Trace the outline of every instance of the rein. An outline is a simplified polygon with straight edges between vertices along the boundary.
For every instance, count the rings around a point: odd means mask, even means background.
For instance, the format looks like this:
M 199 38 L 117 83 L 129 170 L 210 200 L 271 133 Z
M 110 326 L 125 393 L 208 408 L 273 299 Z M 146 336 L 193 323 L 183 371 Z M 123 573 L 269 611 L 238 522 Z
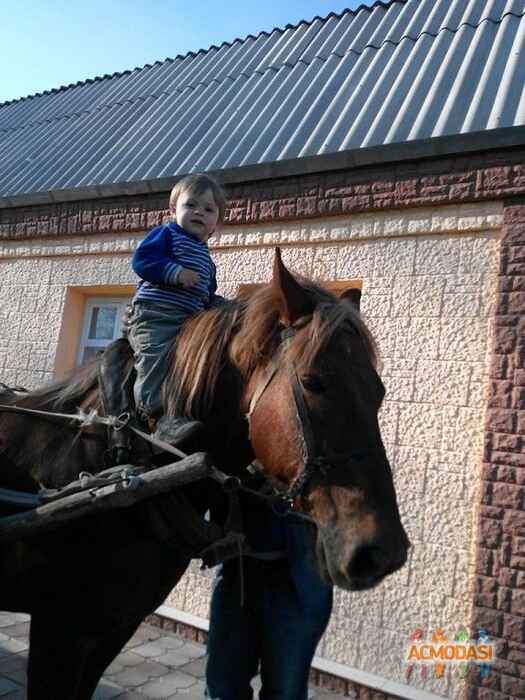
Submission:
M 9 404 L 0 404 L 0 412 L 9 412 L 40 416 L 47 418 L 57 418 L 76 421 L 80 423 L 81 428 L 89 426 L 97 423 L 112 427 L 116 430 L 120 430 L 126 423 L 123 422 L 123 417 L 118 417 L 112 416 L 104 417 L 99 415 L 96 409 L 91 410 L 88 414 L 79 408 L 77 414 L 68 414 L 28 408 Z
M 92 409 L 88 414 L 79 408 L 77 414 L 68 414 L 27 408 L 14 405 L 4 404 L 0 404 L 0 412 L 9 412 L 40 416 L 47 419 L 54 418 L 65 420 L 77 421 L 80 425 L 80 429 L 97 424 L 108 426 L 116 431 L 128 428 L 143 439 L 167 452 L 171 453 L 181 458 L 186 458 L 188 455 L 170 444 L 142 431 L 129 423 L 130 419 L 130 414 L 126 412 L 118 416 L 103 416 L 99 415 L 97 409 Z

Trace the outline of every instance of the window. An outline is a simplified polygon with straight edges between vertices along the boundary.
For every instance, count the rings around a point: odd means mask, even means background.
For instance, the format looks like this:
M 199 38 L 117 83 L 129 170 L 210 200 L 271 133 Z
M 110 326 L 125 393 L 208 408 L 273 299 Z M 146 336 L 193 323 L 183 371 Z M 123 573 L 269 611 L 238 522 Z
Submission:
M 83 326 L 77 361 L 77 365 L 82 365 L 89 361 L 99 353 L 114 340 L 121 336 L 121 321 L 126 307 L 131 301 L 127 298 L 107 298 L 99 297 L 87 299 L 85 309 Z

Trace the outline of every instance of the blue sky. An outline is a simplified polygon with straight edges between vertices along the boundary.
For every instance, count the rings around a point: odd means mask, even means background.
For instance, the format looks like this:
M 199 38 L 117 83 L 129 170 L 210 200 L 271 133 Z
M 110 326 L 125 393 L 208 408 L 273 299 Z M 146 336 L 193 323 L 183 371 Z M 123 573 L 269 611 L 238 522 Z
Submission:
M 233 39 L 313 17 L 341 11 L 346 8 L 354 9 L 361 4 L 371 5 L 373 0 L 202 0 L 195 2 L 176 0 L 37 0 L 15 3 L 10 0 L 0 0 L 1 25 L 0 36 L 0 64 L 2 68 L 0 83 L 0 102 L 17 98 L 109 73 L 129 69 Z

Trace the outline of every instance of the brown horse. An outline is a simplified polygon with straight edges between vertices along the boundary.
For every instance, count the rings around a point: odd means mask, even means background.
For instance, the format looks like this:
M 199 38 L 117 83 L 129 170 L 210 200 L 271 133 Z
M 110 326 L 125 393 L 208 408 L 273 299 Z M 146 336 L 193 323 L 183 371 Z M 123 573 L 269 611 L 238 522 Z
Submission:
M 272 283 L 247 299 L 230 302 L 191 319 L 179 336 L 176 353 L 164 385 L 164 405 L 167 416 L 184 414 L 206 422 L 214 464 L 228 473 L 239 474 L 254 457 L 277 487 L 286 491 L 295 508 L 309 514 L 317 522 L 317 558 L 321 574 L 335 585 L 355 590 L 371 587 L 404 564 L 409 543 L 400 521 L 390 469 L 381 440 L 377 416 L 385 391 L 375 369 L 376 355 L 372 338 L 353 307 L 318 287 L 288 273 L 277 252 Z M 85 518 L 47 534 L 21 540 L 0 549 L 0 605 L 2 609 L 31 612 L 28 700 L 86 700 L 91 697 L 103 672 L 140 624 L 163 600 L 182 575 L 188 563 L 187 552 L 154 536 L 138 507 Z M 0 413 L 1 486 L 36 492 L 40 486 L 59 487 L 76 478 L 81 470 L 97 471 L 102 466 L 107 437 L 99 425 L 79 430 L 57 420 Z M 100 407 L 96 366 L 91 366 L 72 379 L 12 400 L 15 405 L 66 412 Z M 188 497 L 202 513 L 210 506 L 209 483 L 199 482 L 184 489 Z

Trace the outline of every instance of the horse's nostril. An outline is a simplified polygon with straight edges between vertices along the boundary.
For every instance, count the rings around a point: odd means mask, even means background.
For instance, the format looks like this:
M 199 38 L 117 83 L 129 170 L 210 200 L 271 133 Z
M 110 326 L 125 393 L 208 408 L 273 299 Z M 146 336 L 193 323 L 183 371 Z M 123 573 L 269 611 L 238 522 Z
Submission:
M 348 566 L 348 574 L 350 578 L 361 578 L 373 576 L 380 573 L 383 567 L 383 554 L 381 548 L 374 546 L 361 546 L 355 553 Z

